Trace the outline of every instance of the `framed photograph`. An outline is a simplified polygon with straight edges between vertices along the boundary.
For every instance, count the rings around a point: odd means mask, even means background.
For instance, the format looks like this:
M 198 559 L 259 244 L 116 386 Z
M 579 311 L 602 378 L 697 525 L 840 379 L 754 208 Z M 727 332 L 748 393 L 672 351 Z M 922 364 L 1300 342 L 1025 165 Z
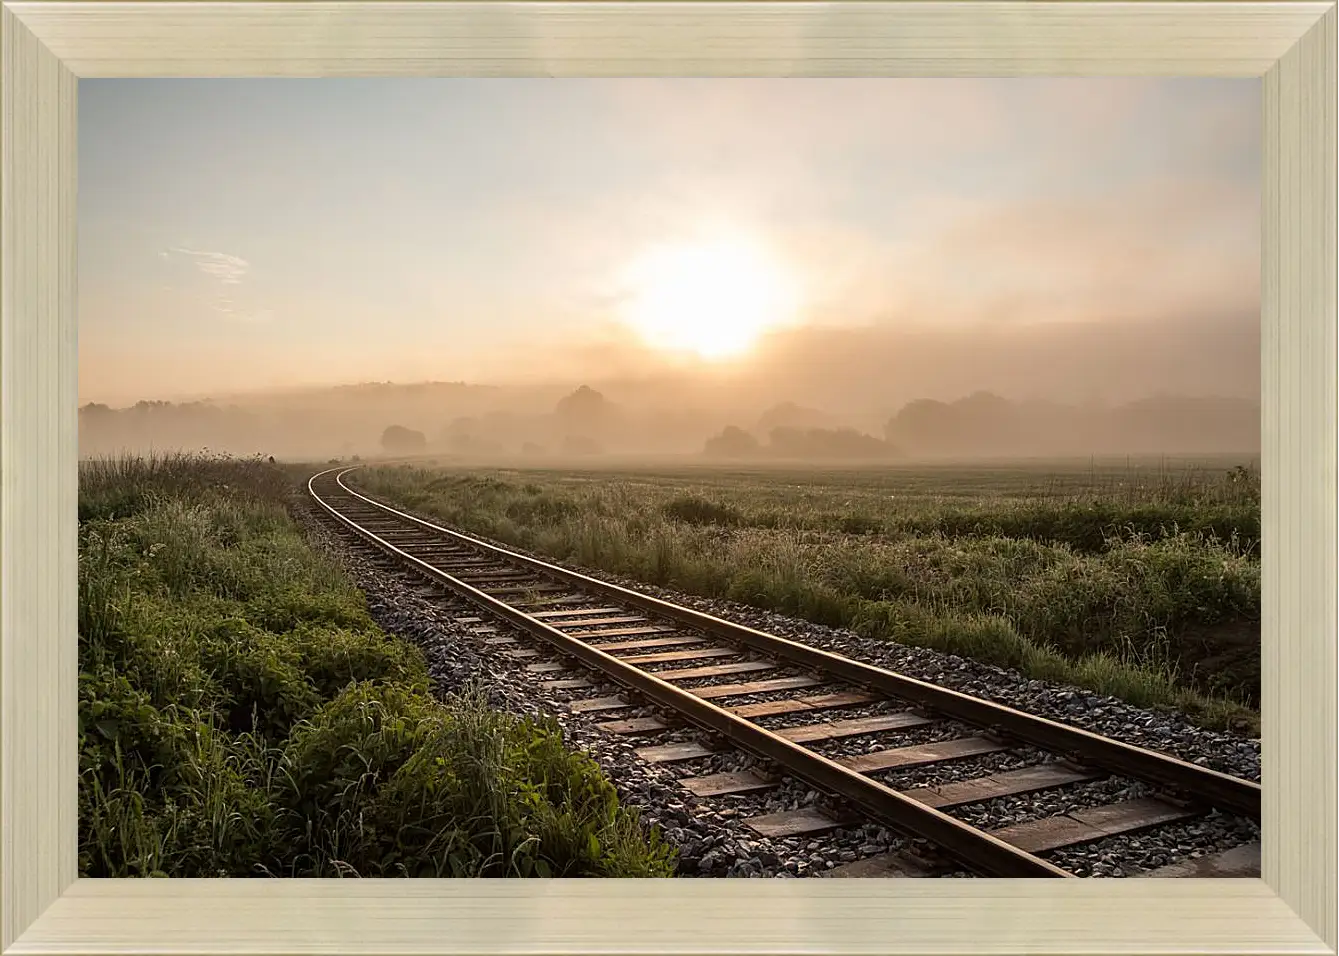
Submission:
M 305 2 L 0 2 L 0 954 L 266 954 L 1335 953 L 1337 904 L 1339 268 L 1339 10 L 1328 2 Z

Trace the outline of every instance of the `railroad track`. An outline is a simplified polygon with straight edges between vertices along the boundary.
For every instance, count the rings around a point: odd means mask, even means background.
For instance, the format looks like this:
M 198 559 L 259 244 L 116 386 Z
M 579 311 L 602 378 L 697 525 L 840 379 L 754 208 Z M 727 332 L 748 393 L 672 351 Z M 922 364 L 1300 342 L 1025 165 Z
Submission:
M 931 854 L 898 852 L 852 864 L 863 875 L 932 876 L 955 870 L 996 877 L 1070 877 L 1074 875 L 1043 857 L 1045 853 L 1191 821 L 1213 811 L 1260 821 L 1260 785 L 750 628 L 509 551 L 419 518 L 357 492 L 343 479 L 354 468 L 335 468 L 311 477 L 308 492 L 330 518 L 400 567 L 427 579 L 477 608 L 481 616 L 457 617 L 518 661 L 547 689 L 575 693 L 570 710 L 610 719 L 598 725 L 609 732 L 649 739 L 637 756 L 655 763 L 690 762 L 734 749 L 759 759 L 752 768 L 683 776 L 679 783 L 700 799 L 766 791 L 793 777 L 833 799 L 836 811 L 809 807 L 752 817 L 747 824 L 761 836 L 822 835 L 861 816 L 933 847 Z M 986 830 L 952 815 L 997 798 L 1026 796 L 1111 778 L 1138 781 L 1147 795 Z M 936 786 L 896 787 L 888 776 L 1016 750 L 1037 755 L 1012 769 Z M 1144 876 L 1258 876 L 1258 845 L 1247 846 Z M 844 755 L 824 751 L 835 742 L 936 730 L 918 742 Z M 493 626 L 498 621 L 536 640 L 533 647 Z M 602 683 L 620 686 L 619 695 L 584 696 Z M 639 697 L 652 706 L 650 715 L 629 717 Z

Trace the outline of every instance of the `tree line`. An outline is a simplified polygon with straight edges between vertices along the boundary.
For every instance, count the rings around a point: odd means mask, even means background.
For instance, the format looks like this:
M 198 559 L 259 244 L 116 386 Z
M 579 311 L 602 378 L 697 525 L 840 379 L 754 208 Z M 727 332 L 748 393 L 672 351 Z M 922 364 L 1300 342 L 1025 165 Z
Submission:
M 1260 405 L 1249 400 L 1161 395 L 1119 405 L 1068 405 L 1044 401 L 1012 401 L 989 392 L 978 392 L 951 402 L 923 398 L 908 403 L 887 420 L 881 437 L 846 427 L 772 427 L 761 434 L 732 425 L 707 440 L 702 451 L 707 457 L 729 459 L 766 457 L 802 460 L 869 460 L 940 456 L 969 457 L 1124 454 L 1178 454 L 1255 453 L 1260 449 Z

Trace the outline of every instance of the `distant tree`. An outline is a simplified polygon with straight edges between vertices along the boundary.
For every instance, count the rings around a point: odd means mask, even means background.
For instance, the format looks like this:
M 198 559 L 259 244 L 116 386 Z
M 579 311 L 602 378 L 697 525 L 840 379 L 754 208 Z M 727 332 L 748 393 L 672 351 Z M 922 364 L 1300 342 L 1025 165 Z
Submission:
M 954 403 L 954 410 L 959 419 L 962 431 L 968 442 L 987 450 L 993 450 L 996 446 L 1012 444 L 1018 427 L 1016 406 L 1008 400 L 996 394 L 984 391 L 978 391 Z
M 752 430 L 758 435 L 767 435 L 777 428 L 791 428 L 806 429 L 831 427 L 836 423 L 831 416 L 817 409 L 800 406 L 793 402 L 786 401 L 774 406 L 763 413 Z
M 608 403 L 601 393 L 583 384 L 572 393 L 559 400 L 555 407 L 555 412 L 559 417 L 567 419 L 586 420 L 599 415 L 606 409 Z
M 594 437 L 604 437 L 604 433 L 615 417 L 615 407 L 599 392 L 584 385 L 555 403 L 554 415 L 559 425 L 566 434 L 579 434 Z
M 574 454 L 595 454 L 603 451 L 603 442 L 609 438 L 609 429 L 615 417 L 615 407 L 599 392 L 584 385 L 557 402 L 554 411 L 555 438 L 560 434 L 566 436 L 560 440 L 563 453 Z
M 475 433 L 479 424 L 477 419 L 472 417 L 458 417 L 444 428 L 442 434 L 444 438 L 448 440 L 462 436 L 467 436 Z
M 849 428 L 835 429 L 813 429 L 777 428 L 772 431 L 768 448 L 769 453 L 783 457 L 807 460 L 857 460 L 896 457 L 900 453 L 896 447 L 875 437 Z
M 740 458 L 752 456 L 758 452 L 760 446 L 756 438 L 739 427 L 731 425 L 726 427 L 720 434 L 707 440 L 704 447 L 704 454 L 711 457 L 724 458 Z
M 426 436 L 421 432 L 396 425 L 391 425 L 385 429 L 381 437 L 381 447 L 391 454 L 407 454 L 422 451 L 426 448 Z
M 919 399 L 906 404 L 885 426 L 885 436 L 888 441 L 907 445 L 915 451 L 936 451 L 946 447 L 952 447 L 957 441 L 957 418 L 952 407 L 944 402 L 928 399 Z
M 915 452 L 967 454 L 988 454 L 1009 448 L 1017 448 L 1024 428 L 1019 406 L 993 393 L 979 391 L 951 403 L 922 399 L 908 403 L 888 423 L 884 431 L 888 440 L 905 444 Z

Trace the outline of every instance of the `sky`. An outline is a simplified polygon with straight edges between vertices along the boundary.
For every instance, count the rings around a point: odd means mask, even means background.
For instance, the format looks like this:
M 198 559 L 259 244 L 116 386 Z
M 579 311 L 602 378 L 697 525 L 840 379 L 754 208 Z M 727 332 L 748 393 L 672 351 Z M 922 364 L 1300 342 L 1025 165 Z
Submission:
M 500 381 L 585 372 L 581 364 L 746 363 L 774 335 L 862 329 L 999 335 L 1044 324 L 1259 322 L 1260 87 L 1257 79 L 484 80 L 424 79 L 81 80 L 79 94 L 79 330 L 81 402 L 124 403 L 336 382 L 443 380 Z

